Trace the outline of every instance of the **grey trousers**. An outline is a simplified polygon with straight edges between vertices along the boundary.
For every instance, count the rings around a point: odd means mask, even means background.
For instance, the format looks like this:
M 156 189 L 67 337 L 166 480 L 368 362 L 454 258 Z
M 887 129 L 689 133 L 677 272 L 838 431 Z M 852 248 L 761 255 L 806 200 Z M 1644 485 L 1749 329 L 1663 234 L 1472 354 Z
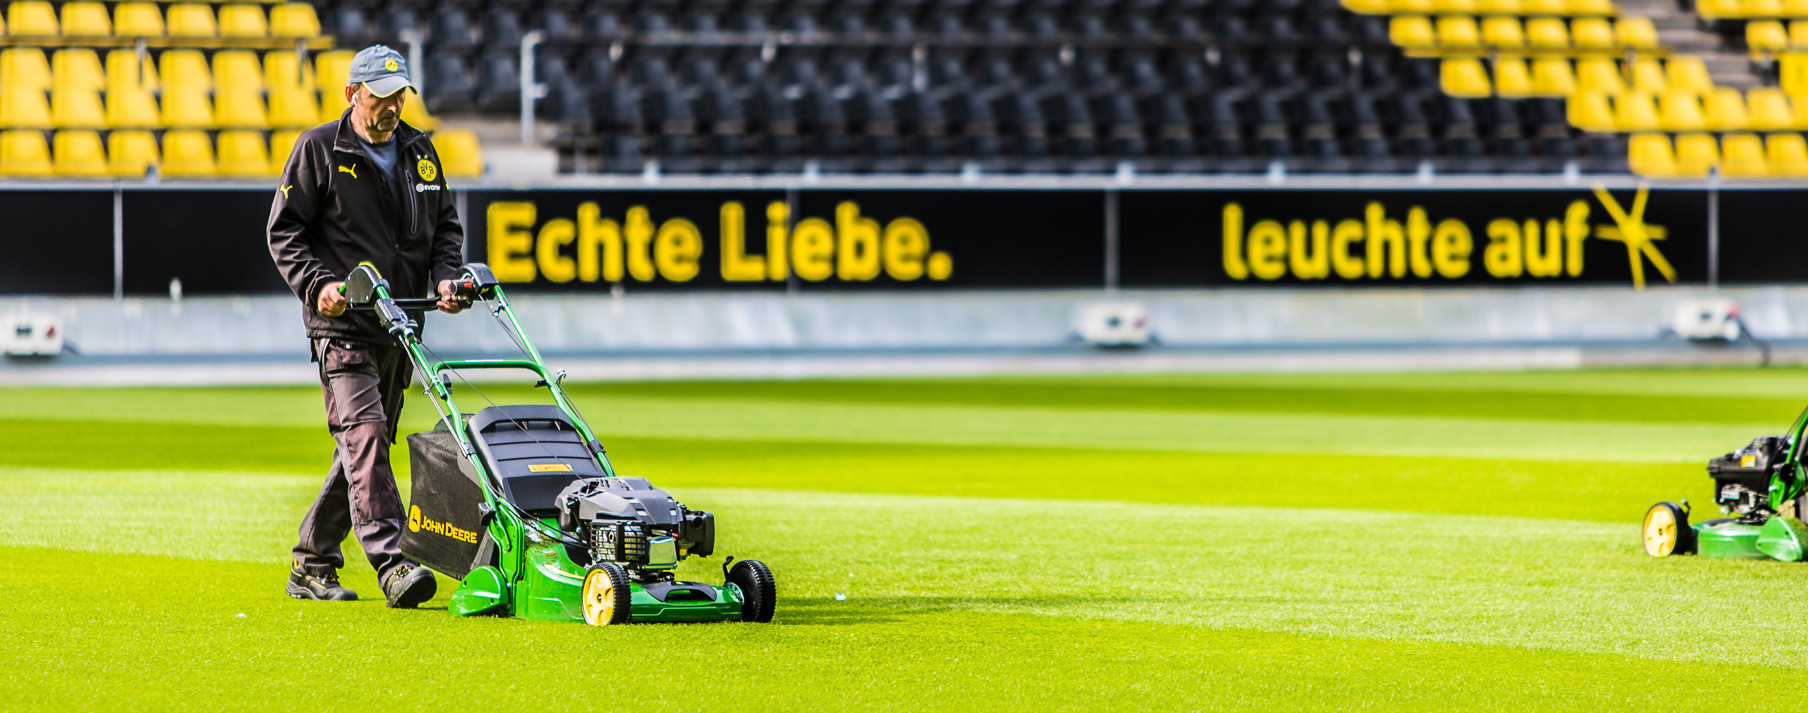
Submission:
M 315 338 L 312 345 L 322 382 L 328 427 L 336 442 L 331 468 L 321 492 L 300 525 L 298 542 L 293 549 L 295 568 L 313 574 L 329 574 L 344 566 L 340 543 L 353 531 L 380 579 L 407 560 L 398 550 L 405 514 L 389 459 L 389 448 L 394 442 L 405 391 L 412 377 L 412 365 L 400 346 L 377 345 L 340 339 Z

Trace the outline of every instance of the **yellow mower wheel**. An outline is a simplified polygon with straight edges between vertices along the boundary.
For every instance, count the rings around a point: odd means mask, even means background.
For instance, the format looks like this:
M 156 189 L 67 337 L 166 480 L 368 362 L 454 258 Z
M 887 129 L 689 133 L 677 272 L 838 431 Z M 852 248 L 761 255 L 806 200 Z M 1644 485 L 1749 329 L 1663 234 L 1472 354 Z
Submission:
M 1644 518 L 1642 532 L 1643 545 L 1647 554 L 1657 557 L 1693 553 L 1695 544 L 1694 532 L 1687 522 L 1687 511 L 1675 503 L 1663 502 L 1651 506 Z
M 624 624 L 629 621 L 631 609 L 631 594 L 628 576 L 625 569 L 614 563 L 603 563 L 590 570 L 585 579 L 581 591 L 581 609 L 585 622 L 592 625 Z

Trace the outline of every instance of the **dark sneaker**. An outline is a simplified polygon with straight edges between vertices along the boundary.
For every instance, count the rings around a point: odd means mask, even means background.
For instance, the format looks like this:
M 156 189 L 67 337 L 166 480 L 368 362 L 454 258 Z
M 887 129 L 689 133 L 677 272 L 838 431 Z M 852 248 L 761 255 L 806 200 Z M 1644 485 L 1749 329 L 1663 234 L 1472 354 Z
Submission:
M 292 570 L 286 588 L 288 595 L 297 599 L 308 599 L 320 601 L 355 601 L 358 597 L 357 593 L 340 585 L 336 574 L 312 575 Z
M 389 573 L 383 588 L 387 598 L 387 606 L 393 608 L 413 608 L 433 597 L 437 589 L 436 580 L 429 569 L 413 564 L 404 564 L 397 567 Z

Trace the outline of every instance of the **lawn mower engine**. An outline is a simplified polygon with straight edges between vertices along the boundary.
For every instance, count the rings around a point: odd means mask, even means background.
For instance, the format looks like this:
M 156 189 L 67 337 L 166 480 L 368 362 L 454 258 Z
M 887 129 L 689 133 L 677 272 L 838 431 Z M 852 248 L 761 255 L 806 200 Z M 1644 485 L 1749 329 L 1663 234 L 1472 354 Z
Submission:
M 1787 475 L 1789 444 L 1784 436 L 1764 436 L 1756 439 L 1739 451 L 1726 454 L 1709 462 L 1708 471 L 1715 484 L 1715 501 L 1722 513 L 1756 521 L 1759 525 L 1774 512 L 1771 506 L 1769 491 L 1774 478 L 1780 473 Z
M 671 581 L 671 571 L 685 556 L 709 557 L 714 549 L 714 516 L 707 512 L 689 510 L 664 491 L 654 487 L 645 479 L 636 477 L 584 478 L 573 482 L 556 497 L 561 528 L 589 546 L 588 551 L 568 545 L 568 554 L 576 565 L 591 566 L 608 560 L 624 566 L 635 582 Z

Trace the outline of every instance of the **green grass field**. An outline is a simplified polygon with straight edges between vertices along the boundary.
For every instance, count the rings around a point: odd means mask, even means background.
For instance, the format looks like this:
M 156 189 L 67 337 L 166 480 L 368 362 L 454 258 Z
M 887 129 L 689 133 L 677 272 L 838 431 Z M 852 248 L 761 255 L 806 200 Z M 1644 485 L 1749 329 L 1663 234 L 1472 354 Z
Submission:
M 442 594 L 420 611 L 387 610 L 354 542 L 345 581 L 366 598 L 352 605 L 293 601 L 281 591 L 295 526 L 323 477 L 330 452 L 317 389 L 0 389 L 0 710 L 825 710 L 1072 709 L 1255 710 L 1661 710 L 1796 709 L 1808 672 L 1808 565 L 1646 557 L 1637 546 L 1638 518 L 1652 501 L 1683 498 L 1711 505 L 1705 460 L 1786 426 L 1808 396 L 1808 370 L 1476 374 L 1173 376 L 579 385 L 571 389 L 622 473 L 645 476 L 719 519 L 719 552 L 768 561 L 781 586 L 775 623 L 593 627 L 447 615 Z M 406 414 L 409 431 L 428 427 L 434 414 L 417 394 Z M 685 565 L 693 578 L 719 579 L 719 558 Z M 500 403 L 536 400 L 528 391 L 494 387 L 487 394 Z

